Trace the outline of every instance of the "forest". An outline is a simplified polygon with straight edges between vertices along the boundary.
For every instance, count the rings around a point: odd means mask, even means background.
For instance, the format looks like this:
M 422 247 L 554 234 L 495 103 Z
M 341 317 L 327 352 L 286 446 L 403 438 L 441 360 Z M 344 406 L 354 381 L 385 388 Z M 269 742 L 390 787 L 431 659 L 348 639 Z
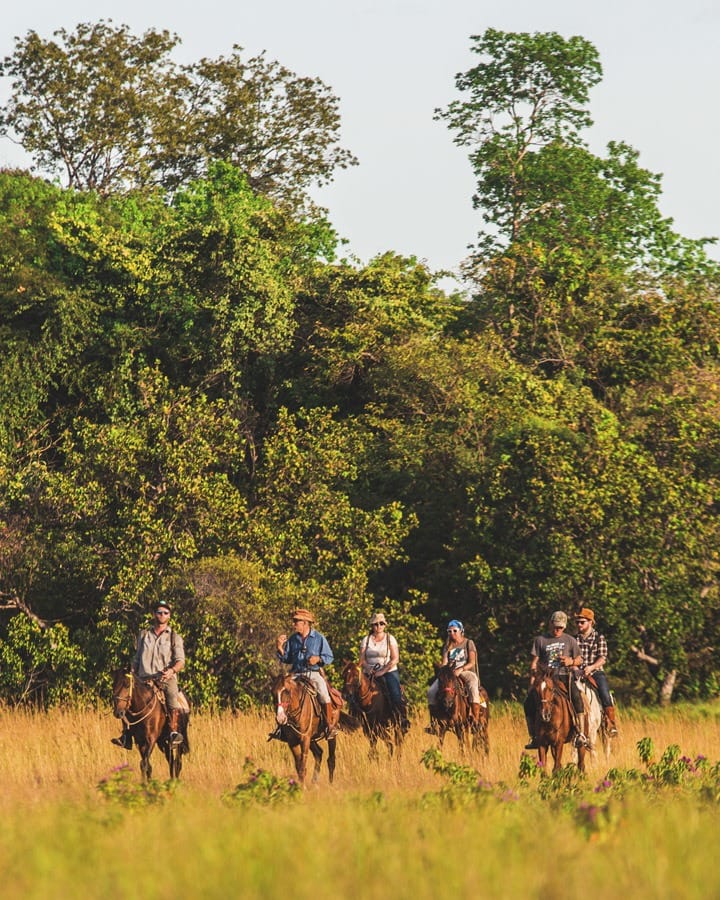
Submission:
M 227 56 L 183 66 L 172 59 L 180 38 L 162 30 L 138 35 L 102 20 L 44 37 L 29 31 L 0 64 L 12 91 L 0 114 L 0 136 L 18 142 L 34 160 L 31 170 L 0 170 L 0 702 L 46 706 L 107 698 L 110 671 L 128 661 L 136 632 L 158 599 L 169 599 L 189 656 L 182 684 L 199 707 L 244 709 L 265 702 L 269 675 L 275 670 L 274 639 L 296 606 L 312 608 L 338 659 L 354 656 L 373 609 L 382 609 L 401 647 L 402 679 L 412 700 L 421 703 L 448 617 L 460 618 L 477 645 L 482 679 L 493 698 L 518 698 L 526 691 L 530 645 L 553 610 L 591 606 L 611 648 L 607 675 L 624 703 L 653 703 L 715 696 L 719 687 L 720 405 L 720 274 L 706 241 L 684 238 L 660 211 L 662 177 L 641 167 L 639 151 L 618 139 L 599 156 L 589 150 L 590 95 L 603 73 L 596 47 L 581 37 L 490 30 L 470 38 L 476 65 L 456 78 L 457 100 L 434 113 L 469 156 L 479 228 L 463 268 L 463 290 L 441 290 L 442 274 L 391 250 L 363 264 L 348 258 L 327 213 L 312 201 L 312 190 L 357 161 L 341 144 L 338 99 L 323 82 L 232 46 Z

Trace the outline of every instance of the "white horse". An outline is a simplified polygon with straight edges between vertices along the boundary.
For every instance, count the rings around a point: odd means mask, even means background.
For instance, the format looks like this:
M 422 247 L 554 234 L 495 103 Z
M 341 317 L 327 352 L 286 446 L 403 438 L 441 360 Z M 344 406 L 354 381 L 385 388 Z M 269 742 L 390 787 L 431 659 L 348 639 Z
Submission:
M 594 762 L 597 758 L 600 743 L 602 746 L 606 761 L 609 757 L 612 749 L 612 738 L 608 735 L 606 730 L 603 726 L 603 713 L 598 694 L 584 678 L 579 678 L 577 682 L 577 686 L 583 699 L 587 718 L 587 736 L 590 743 L 590 751 Z

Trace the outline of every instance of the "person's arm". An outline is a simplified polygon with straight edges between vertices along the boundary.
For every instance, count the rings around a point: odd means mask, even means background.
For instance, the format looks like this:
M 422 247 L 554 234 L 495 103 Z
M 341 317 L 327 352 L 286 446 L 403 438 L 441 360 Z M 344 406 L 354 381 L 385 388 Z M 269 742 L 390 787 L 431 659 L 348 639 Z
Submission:
M 315 653 L 308 656 L 307 662 L 311 665 L 319 665 L 323 667 L 329 666 L 333 662 L 334 658 L 332 651 L 325 637 L 318 633 L 316 638 L 319 638 L 319 645 Z
M 592 675 L 597 670 L 601 669 L 607 661 L 607 657 L 608 651 L 607 642 L 603 635 L 598 635 L 597 646 L 597 655 L 594 661 L 589 665 L 585 667 L 585 675 Z
M 560 658 L 561 664 L 567 668 L 578 667 L 582 665 L 582 657 L 579 646 L 574 638 L 573 638 L 569 646 L 567 648 L 567 655 Z
M 534 676 L 538 666 L 539 657 L 532 653 L 531 657 L 529 677 L 531 682 Z
M 278 658 L 283 662 L 289 662 L 290 643 L 286 634 L 279 634 L 276 639 L 276 650 Z

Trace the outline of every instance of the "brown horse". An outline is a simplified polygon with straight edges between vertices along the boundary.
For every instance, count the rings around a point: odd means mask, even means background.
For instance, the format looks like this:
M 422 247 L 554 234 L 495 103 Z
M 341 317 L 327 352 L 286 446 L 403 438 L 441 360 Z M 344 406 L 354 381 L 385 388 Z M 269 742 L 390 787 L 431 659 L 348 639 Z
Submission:
M 553 773 L 561 768 L 564 745 L 576 735 L 573 713 L 567 688 L 557 677 L 557 673 L 550 667 L 539 665 L 532 678 L 530 690 L 535 693 L 536 716 L 535 721 L 535 734 L 538 744 L 538 758 L 544 774 L 547 757 L 547 751 L 550 747 L 554 761 Z M 585 758 L 587 750 L 586 746 L 577 746 L 577 764 L 580 771 L 585 772 Z
M 342 693 L 348 703 L 350 714 L 360 720 L 363 731 L 370 743 L 370 758 L 377 758 L 377 741 L 385 742 L 391 757 L 396 749 L 400 751 L 404 736 L 400 721 L 386 693 L 373 675 L 368 676 L 357 662 L 347 661 L 342 669 L 343 685 Z
M 118 669 L 113 675 L 113 713 L 116 718 L 123 719 L 141 755 L 141 770 L 144 780 L 150 779 L 152 772 L 150 757 L 155 746 L 159 746 L 167 759 L 171 779 L 179 778 L 184 754 L 189 752 L 187 729 L 189 722 L 189 710 L 182 710 L 179 723 L 183 741 L 180 745 L 170 744 L 170 731 L 163 690 L 156 682 L 139 680 L 136 676 Z
M 472 750 L 477 750 L 480 744 L 486 756 L 489 752 L 489 696 L 484 688 L 480 687 L 481 704 L 479 722 L 474 722 L 471 713 L 471 702 L 464 683 L 457 675 L 450 664 L 435 668 L 439 687 L 437 704 L 429 707 L 431 726 L 431 730 L 438 735 L 441 748 L 447 731 L 454 731 L 463 752 L 465 748 L 465 740 L 469 737 Z
M 299 781 L 304 784 L 306 775 L 308 754 L 312 753 L 314 760 L 313 783 L 318 780 L 323 755 L 323 751 L 317 742 L 325 737 L 325 725 L 314 686 L 305 678 L 291 674 L 279 674 L 274 681 L 271 690 L 276 713 L 276 720 L 280 729 L 280 739 L 286 742 L 292 751 Z M 330 782 L 332 783 L 335 769 L 336 737 L 327 738 L 328 748 L 328 757 L 327 762 Z

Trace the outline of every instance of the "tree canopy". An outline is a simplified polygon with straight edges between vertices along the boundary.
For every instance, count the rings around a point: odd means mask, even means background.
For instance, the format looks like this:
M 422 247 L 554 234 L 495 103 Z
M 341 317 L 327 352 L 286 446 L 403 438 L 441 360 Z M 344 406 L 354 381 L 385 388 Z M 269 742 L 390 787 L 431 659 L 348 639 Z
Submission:
M 178 38 L 161 31 L 139 37 L 103 22 L 45 41 L 30 32 L 2 69 L 17 81 L 1 117 L 47 173 L 66 167 L 63 186 L 21 171 L 0 174 L 0 700 L 57 703 L 87 691 L 107 690 L 107 673 L 129 655 L 135 630 L 158 597 L 171 597 L 188 650 L 187 685 L 200 704 L 244 706 L 261 701 L 274 663 L 273 638 L 295 605 L 312 607 L 338 658 L 355 654 L 372 609 L 383 608 L 399 641 L 407 693 L 420 704 L 447 619 L 460 617 L 477 643 L 483 680 L 494 696 L 522 697 L 531 642 L 553 610 L 592 606 L 610 643 L 609 675 L 624 700 L 708 696 L 717 692 L 720 401 L 718 272 L 702 241 L 685 240 L 660 212 L 661 178 L 641 167 L 639 152 L 617 140 L 599 157 L 584 142 L 590 93 L 602 74 L 596 48 L 581 38 L 490 31 L 472 40 L 480 62 L 456 81 L 462 97 L 441 114 L 469 152 L 485 226 L 467 264 L 468 293 L 447 294 L 419 260 L 389 251 L 363 264 L 339 258 L 335 230 L 319 211 L 306 215 L 307 187 L 351 159 L 337 148 L 336 101 L 325 87 L 263 59 L 243 61 L 238 47 L 227 57 L 179 68 L 170 58 Z M 45 106 L 56 126 L 56 144 L 40 121 Z

